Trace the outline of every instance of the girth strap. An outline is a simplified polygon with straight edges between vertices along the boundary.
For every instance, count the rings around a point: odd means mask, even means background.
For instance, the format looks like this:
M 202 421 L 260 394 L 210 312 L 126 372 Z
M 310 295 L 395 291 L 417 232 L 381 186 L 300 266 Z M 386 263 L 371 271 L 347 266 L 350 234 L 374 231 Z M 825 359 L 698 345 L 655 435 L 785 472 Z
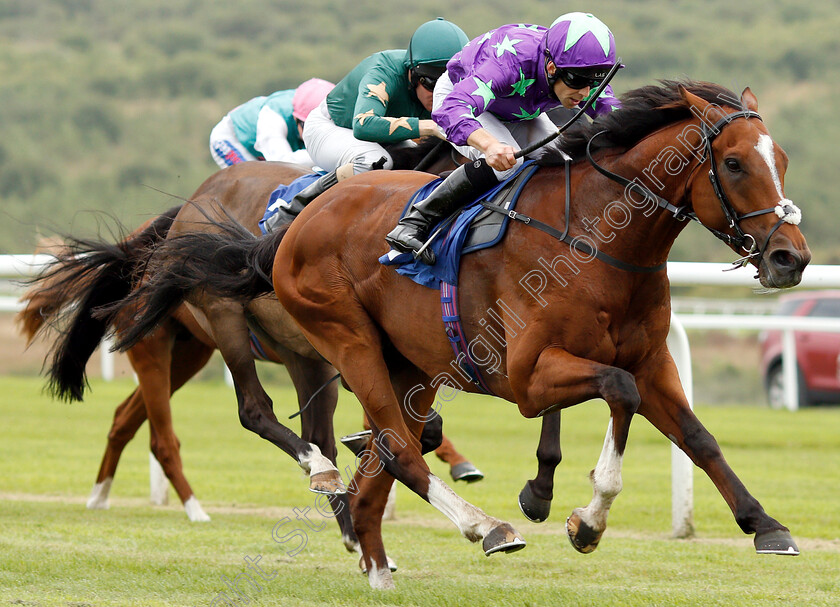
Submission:
M 466 338 L 460 316 L 458 302 L 458 290 L 456 286 L 450 284 L 445 281 L 441 281 L 440 286 L 442 317 L 445 328 L 445 332 L 455 355 L 455 363 L 459 368 L 479 390 L 486 394 L 495 395 L 484 380 L 478 366 L 473 360 L 469 353 L 469 345 Z

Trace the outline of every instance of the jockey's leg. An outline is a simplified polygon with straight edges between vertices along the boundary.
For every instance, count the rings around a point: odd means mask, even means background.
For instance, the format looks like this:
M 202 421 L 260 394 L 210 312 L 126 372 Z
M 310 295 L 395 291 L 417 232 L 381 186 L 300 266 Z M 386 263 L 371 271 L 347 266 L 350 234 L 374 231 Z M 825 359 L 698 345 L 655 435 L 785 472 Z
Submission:
M 304 208 L 318 196 L 341 181 L 356 174 L 383 168 L 387 161 L 386 156 L 381 156 L 373 162 L 369 162 L 367 156 L 359 156 L 352 162 L 343 165 L 319 178 L 294 196 L 290 201 L 278 200 L 279 204 L 277 211 L 265 224 L 266 231 L 270 231 L 281 225 L 291 222 Z
M 210 136 L 209 143 L 211 155 L 213 159 L 221 169 L 247 161 L 253 161 L 257 159 L 238 139 L 232 122 L 228 114 L 212 129 Z
M 423 245 L 433 224 L 447 217 L 482 193 L 499 183 L 494 171 L 483 158 L 458 167 L 425 199 L 414 203 L 397 225 L 386 237 L 386 241 L 397 251 L 413 253 L 417 257 L 417 252 Z M 432 266 L 435 262 L 435 254 L 427 247 L 419 257 L 422 262 Z
M 386 241 L 397 251 L 411 253 L 430 266 L 435 263 L 435 256 L 431 248 L 427 248 L 418 256 L 417 252 L 422 248 L 434 223 L 447 217 L 475 198 L 511 175 L 522 164 L 521 159 L 511 170 L 500 172 L 490 167 L 483 158 L 480 151 L 468 145 L 454 145 L 457 151 L 473 161 L 456 168 L 425 200 L 414 203 L 398 224 L 386 237 Z M 489 112 L 484 112 L 476 118 L 483 128 L 499 141 L 519 149 L 520 144 L 507 126 Z M 445 72 L 439 79 L 434 91 L 433 108 L 437 109 L 452 89 L 452 84 Z
M 324 103 L 314 110 L 306 121 L 303 134 L 306 147 L 314 163 L 329 171 L 296 195 L 289 202 L 281 201 L 276 214 L 265 224 L 265 228 L 269 231 L 281 225 L 291 222 L 311 201 L 339 182 L 354 175 L 377 169 L 390 169 L 393 165 L 393 161 L 385 149 L 377 143 L 356 139 L 351 129 L 338 126 L 331 119 Z

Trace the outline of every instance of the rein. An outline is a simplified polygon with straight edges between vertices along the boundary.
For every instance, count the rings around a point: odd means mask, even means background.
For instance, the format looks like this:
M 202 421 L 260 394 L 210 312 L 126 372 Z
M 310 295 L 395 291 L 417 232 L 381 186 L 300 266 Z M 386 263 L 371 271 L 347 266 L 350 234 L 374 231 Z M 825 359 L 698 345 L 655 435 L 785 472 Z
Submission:
M 511 210 L 507 210 L 486 201 L 481 202 L 483 207 L 492 211 L 506 215 L 511 219 L 540 230 L 582 252 L 612 266 L 625 271 L 639 273 L 654 273 L 666 269 L 667 261 L 655 266 L 638 266 L 615 258 L 584 242 L 578 237 L 569 237 L 570 223 L 571 191 L 570 182 L 570 171 L 571 159 L 567 157 L 565 161 L 565 226 L 562 232 L 552 226 L 522 213 Z
M 759 114 L 750 110 L 741 110 L 724 116 L 710 127 L 706 123 L 701 121 L 703 134 L 703 154 L 698 167 L 709 158 L 710 166 L 708 175 L 714 191 L 730 228 L 735 234 L 728 234 L 710 227 L 702 223 L 693 210 L 689 210 L 687 206 L 675 206 L 637 181 L 632 181 L 608 170 L 596 162 L 590 150 L 593 140 L 607 131 L 602 131 L 592 136 L 587 144 L 586 155 L 591 165 L 601 174 L 650 200 L 655 201 L 659 207 L 668 210 L 677 219 L 681 221 L 687 219 L 698 222 L 715 236 L 726 244 L 744 251 L 746 255 L 733 262 L 733 269 L 746 266 L 756 256 L 760 262 L 769 244 L 770 238 L 783 224 L 796 215 L 797 211 L 793 205 L 780 205 L 740 215 L 730 202 L 720 181 L 712 147 L 712 143 L 726 125 L 738 118 L 762 118 Z M 743 220 L 774 212 L 781 218 L 770 231 L 761 247 L 757 249 L 757 242 L 751 234 L 744 232 L 740 225 Z

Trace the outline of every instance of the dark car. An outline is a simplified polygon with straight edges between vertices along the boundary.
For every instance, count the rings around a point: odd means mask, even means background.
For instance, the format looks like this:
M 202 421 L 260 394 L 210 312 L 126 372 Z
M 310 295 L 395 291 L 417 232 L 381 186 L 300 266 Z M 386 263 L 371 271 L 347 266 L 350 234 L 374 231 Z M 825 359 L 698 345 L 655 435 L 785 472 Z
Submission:
M 818 403 L 840 403 L 840 333 L 812 331 L 796 331 L 795 335 L 800 407 Z M 776 315 L 840 318 L 840 291 L 812 291 L 793 293 L 780 297 Z M 772 408 L 784 407 L 784 388 L 782 376 L 782 332 L 778 330 L 768 330 L 761 336 L 763 378 L 768 400 Z

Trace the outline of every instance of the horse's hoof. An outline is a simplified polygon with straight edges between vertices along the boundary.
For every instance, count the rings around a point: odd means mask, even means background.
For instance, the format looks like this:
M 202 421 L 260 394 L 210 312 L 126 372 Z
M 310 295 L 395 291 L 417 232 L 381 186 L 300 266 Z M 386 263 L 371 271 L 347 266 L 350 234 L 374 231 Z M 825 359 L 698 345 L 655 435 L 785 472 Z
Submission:
M 451 467 L 450 474 L 454 481 L 464 481 L 468 483 L 472 483 L 482 480 L 484 477 L 483 473 L 478 469 L 469 461 L 466 461 Z
M 566 532 L 573 547 L 579 552 L 586 554 L 593 552 L 597 547 L 602 536 L 602 532 L 597 532 L 584 522 L 575 510 L 571 516 L 566 519 Z
M 551 501 L 537 497 L 533 492 L 529 481 L 525 485 L 520 493 L 518 502 L 521 511 L 528 520 L 538 523 L 544 522 L 549 517 L 551 505 Z
M 396 563 L 388 556 L 386 556 L 388 567 L 391 572 L 396 572 L 398 568 Z M 362 574 L 367 574 L 367 569 L 364 561 L 364 557 L 360 557 L 359 566 Z
M 512 526 L 507 523 L 503 523 L 490 531 L 484 538 L 482 546 L 487 557 L 496 552 L 514 552 L 520 550 L 526 546 L 526 542 Z
M 346 488 L 340 476 L 338 470 L 327 470 L 322 472 L 310 475 L 310 491 L 321 494 L 337 495 L 346 493 Z
M 366 447 L 370 439 L 372 433 L 371 429 L 344 436 L 340 440 L 354 455 L 358 456 Z
M 191 522 L 210 522 L 210 517 L 204 511 L 200 505 L 200 504 L 193 494 L 184 504 L 185 512 Z
M 757 554 L 771 554 L 797 556 L 800 552 L 791 535 L 788 530 L 775 530 L 758 534 L 754 537 L 754 543 Z

